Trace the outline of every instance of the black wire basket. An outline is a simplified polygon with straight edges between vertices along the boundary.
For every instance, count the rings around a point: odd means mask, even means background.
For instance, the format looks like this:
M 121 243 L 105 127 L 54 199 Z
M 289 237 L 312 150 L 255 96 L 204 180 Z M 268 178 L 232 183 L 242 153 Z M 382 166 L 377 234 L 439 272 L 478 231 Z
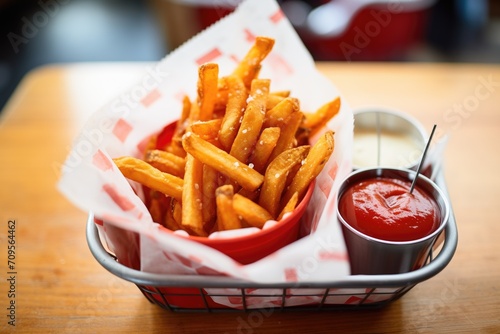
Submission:
M 260 283 L 219 276 L 181 275 L 156 274 L 139 271 L 120 264 L 114 255 L 106 250 L 102 243 L 92 215 L 90 215 L 87 224 L 87 241 L 92 254 L 101 265 L 113 274 L 136 285 L 150 302 L 170 311 L 237 312 L 259 309 L 269 309 L 285 311 L 367 309 L 380 308 L 403 296 L 417 284 L 433 277 L 446 267 L 454 255 L 458 242 L 458 233 L 453 210 L 450 210 L 449 220 L 443 232 L 439 237 L 443 242 L 431 251 L 423 267 L 407 273 L 384 275 L 352 275 L 340 280 L 315 282 Z M 231 307 L 215 302 L 220 298 L 234 300 L 237 307 Z M 443 175 L 437 177 L 436 183 L 447 193 Z M 297 298 L 311 300 L 305 304 L 295 305 L 294 300 Z

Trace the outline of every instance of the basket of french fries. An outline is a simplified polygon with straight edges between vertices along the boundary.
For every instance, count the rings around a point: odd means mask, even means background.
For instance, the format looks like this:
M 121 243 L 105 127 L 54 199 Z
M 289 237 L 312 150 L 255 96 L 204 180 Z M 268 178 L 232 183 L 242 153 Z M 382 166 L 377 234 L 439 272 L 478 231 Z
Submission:
M 435 274 L 447 264 L 454 250 L 453 239 L 445 242 L 437 258 L 429 257 L 428 265 L 414 273 L 373 277 L 350 276 L 349 260 L 339 223 L 335 217 L 337 190 L 342 179 L 352 171 L 353 114 L 334 85 L 316 70 L 314 62 L 274 0 L 243 2 L 235 11 L 173 52 L 146 73 L 163 79 L 154 87 L 133 86 L 127 94 L 136 99 L 125 105 L 118 99 L 110 102 L 92 117 L 74 144 L 74 148 L 64 166 L 59 188 L 73 202 L 90 213 L 87 225 L 87 239 L 93 255 L 110 272 L 137 285 L 150 301 L 170 310 L 235 310 L 276 307 L 282 308 L 365 305 L 376 306 L 395 300 L 417 283 Z M 94 145 L 82 155 L 80 148 L 89 141 L 91 135 Z M 454 224 L 447 224 L 446 239 L 454 236 Z

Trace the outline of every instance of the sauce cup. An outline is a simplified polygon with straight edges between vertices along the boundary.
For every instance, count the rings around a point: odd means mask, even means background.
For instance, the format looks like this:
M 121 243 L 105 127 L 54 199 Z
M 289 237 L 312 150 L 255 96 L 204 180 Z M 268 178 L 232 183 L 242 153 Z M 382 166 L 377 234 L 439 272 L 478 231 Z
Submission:
M 425 129 L 417 120 L 406 114 L 395 110 L 374 107 L 354 110 L 354 139 L 353 166 L 355 170 L 364 168 L 375 167 L 405 168 L 415 170 L 417 169 L 419 160 L 426 143 L 427 135 Z M 377 137 L 380 130 L 380 153 Z
M 345 211 L 346 203 L 341 201 L 351 200 L 348 196 L 344 197 L 347 191 L 354 186 L 370 180 L 384 178 L 400 181 L 410 184 L 416 176 L 416 172 L 408 169 L 382 168 L 369 168 L 355 171 L 345 178 L 340 185 L 337 202 L 337 216 L 341 224 L 343 234 L 349 256 L 351 268 L 351 274 L 355 275 L 362 274 L 370 275 L 383 274 L 396 274 L 416 270 L 424 265 L 437 238 L 442 232 L 448 220 L 450 208 L 449 203 L 443 191 L 431 180 L 420 174 L 416 182 L 415 189 L 412 194 L 418 193 L 423 195 L 435 205 L 437 212 L 437 226 L 426 235 L 402 241 L 384 240 L 379 236 L 375 237 L 359 231 L 359 226 L 347 220 L 353 218 Z

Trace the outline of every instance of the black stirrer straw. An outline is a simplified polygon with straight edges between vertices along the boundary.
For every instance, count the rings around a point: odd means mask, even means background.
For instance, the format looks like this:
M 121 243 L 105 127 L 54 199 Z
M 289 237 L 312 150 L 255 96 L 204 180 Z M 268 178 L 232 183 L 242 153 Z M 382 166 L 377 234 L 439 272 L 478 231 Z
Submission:
M 413 180 L 409 191 L 410 195 L 412 193 L 417 180 L 424 161 L 431 141 L 434 134 L 436 128 L 436 124 L 434 124 L 431 133 L 427 142 L 418 166 L 414 180 Z

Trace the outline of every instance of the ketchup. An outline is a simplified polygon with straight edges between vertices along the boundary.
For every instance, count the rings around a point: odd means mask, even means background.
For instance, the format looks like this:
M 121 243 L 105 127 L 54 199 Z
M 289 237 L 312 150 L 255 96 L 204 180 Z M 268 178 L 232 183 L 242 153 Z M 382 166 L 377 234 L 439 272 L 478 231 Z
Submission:
M 440 226 L 440 218 L 439 209 L 435 201 L 424 191 L 416 187 L 409 193 L 411 182 L 383 177 L 379 177 L 365 180 L 352 186 L 345 191 L 339 202 L 339 211 L 345 221 L 355 229 L 364 234 L 379 239 L 389 241 L 410 241 L 420 239 L 434 232 Z

